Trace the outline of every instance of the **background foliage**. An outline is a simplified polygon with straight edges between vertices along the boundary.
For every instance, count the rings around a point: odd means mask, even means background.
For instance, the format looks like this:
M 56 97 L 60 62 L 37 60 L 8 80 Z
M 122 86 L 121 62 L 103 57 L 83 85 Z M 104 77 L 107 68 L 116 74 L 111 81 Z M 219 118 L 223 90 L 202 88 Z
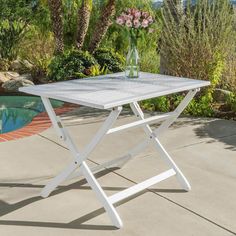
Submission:
M 87 52 L 80 51 L 76 50 L 69 50 L 71 51 L 66 51 L 62 54 L 54 58 L 49 66 L 49 77 L 53 82 L 53 80 L 58 81 L 73 79 L 83 78 L 89 75 L 91 75 L 91 71 L 92 67 L 98 66 L 98 64 L 95 58 Z
M 228 0 L 197 0 L 194 6 L 190 0 L 185 8 L 174 8 L 169 3 L 173 0 L 164 0 L 165 4 L 163 8 L 154 9 L 152 0 L 130 0 L 116 1 L 116 12 L 111 24 L 97 51 L 92 55 L 88 53 L 89 43 L 94 33 L 94 28 L 100 17 L 105 6 L 109 0 L 93 0 L 92 10 L 82 51 L 75 50 L 75 38 L 78 26 L 78 13 L 82 5 L 82 0 L 62 0 L 63 16 L 64 51 L 61 55 L 55 55 L 55 38 L 53 34 L 48 0 L 0 0 L 0 71 L 8 70 L 12 61 L 16 59 L 21 60 L 27 60 L 33 65 L 32 74 L 36 82 L 41 83 L 43 77 L 46 82 L 63 80 L 120 71 L 124 70 L 125 60 L 129 44 L 129 40 L 126 33 L 115 23 L 115 19 L 125 8 L 133 7 L 149 11 L 155 18 L 154 33 L 144 33 L 138 42 L 138 49 L 140 56 L 141 70 L 156 73 L 162 73 L 211 81 L 212 85 L 209 89 L 203 90 L 192 102 L 186 110 L 187 114 L 195 115 L 210 116 L 216 115 L 216 105 L 232 112 L 236 112 L 236 18 L 235 10 Z M 150 110 L 167 111 L 174 109 L 179 103 L 185 94 L 180 94 L 146 101 L 141 104 L 146 109 Z M 216 89 L 224 89 L 230 91 L 223 103 L 219 105 L 215 98 L 214 93 Z

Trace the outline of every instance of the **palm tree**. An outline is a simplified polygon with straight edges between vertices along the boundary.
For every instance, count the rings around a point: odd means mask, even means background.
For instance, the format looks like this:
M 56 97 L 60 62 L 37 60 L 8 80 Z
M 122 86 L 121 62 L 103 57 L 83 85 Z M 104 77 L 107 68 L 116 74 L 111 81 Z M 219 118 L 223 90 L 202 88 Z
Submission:
M 92 7 L 93 1 L 91 0 L 82 0 L 82 5 L 80 9 L 78 11 L 78 24 L 76 40 L 76 45 L 78 49 L 81 49 L 83 46 L 86 34 L 88 29 L 90 18 Z
M 54 34 L 55 40 L 55 53 L 59 53 L 63 52 L 64 48 L 63 31 L 63 13 L 62 4 L 62 0 L 48 0 L 49 7 L 50 11 L 52 25 L 52 29 Z
M 91 38 L 91 40 L 89 44 L 89 48 L 88 49 L 90 53 L 93 53 L 99 46 L 109 27 L 112 22 L 111 21 L 112 16 L 114 16 L 115 12 L 115 6 L 116 0 L 108 0 L 107 4 L 105 5 L 103 9 L 100 17 L 97 23 L 94 28 L 95 30 Z

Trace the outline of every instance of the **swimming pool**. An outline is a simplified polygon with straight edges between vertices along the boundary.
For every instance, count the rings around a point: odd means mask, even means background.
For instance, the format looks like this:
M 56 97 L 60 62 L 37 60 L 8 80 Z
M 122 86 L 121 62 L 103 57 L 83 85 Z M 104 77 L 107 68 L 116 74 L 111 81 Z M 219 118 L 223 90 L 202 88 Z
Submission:
M 30 123 L 35 116 L 44 111 L 44 107 L 39 97 L 27 96 L 0 96 L 0 134 L 7 133 L 21 128 L 25 126 Z M 61 107 L 64 103 L 56 100 L 52 100 L 52 104 L 54 108 Z

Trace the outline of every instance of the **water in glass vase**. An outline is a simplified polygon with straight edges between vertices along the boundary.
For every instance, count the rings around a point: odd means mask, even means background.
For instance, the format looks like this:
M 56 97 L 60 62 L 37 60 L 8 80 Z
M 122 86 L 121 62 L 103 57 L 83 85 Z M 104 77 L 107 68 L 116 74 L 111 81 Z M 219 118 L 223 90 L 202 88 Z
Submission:
M 131 42 L 128 54 L 126 60 L 126 68 L 125 73 L 126 77 L 131 78 L 138 78 L 139 76 L 139 70 L 140 72 L 139 63 L 139 55 L 137 49 L 136 44 Z

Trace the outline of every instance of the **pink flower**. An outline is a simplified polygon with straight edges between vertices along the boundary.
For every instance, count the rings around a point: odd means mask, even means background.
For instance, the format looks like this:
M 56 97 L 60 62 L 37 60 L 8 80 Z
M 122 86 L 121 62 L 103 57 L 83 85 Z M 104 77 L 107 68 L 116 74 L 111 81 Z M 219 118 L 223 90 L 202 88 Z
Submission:
M 128 19 L 132 21 L 134 17 L 133 15 L 128 15 L 128 17 L 127 15 Z
M 131 28 L 132 27 L 132 23 L 131 20 L 127 20 L 126 22 L 126 26 Z
M 145 18 L 147 18 L 149 16 L 148 12 L 142 12 L 142 16 Z
M 140 24 L 141 25 L 139 20 L 137 19 L 136 18 L 133 22 L 133 24 L 135 28 L 139 28 Z
M 116 23 L 120 25 L 124 25 L 125 22 L 123 17 L 119 17 L 116 19 Z
M 147 20 L 150 22 L 148 23 L 153 23 L 153 19 L 152 16 L 149 16 Z
M 116 19 L 116 23 L 120 25 L 125 26 L 129 28 L 134 28 L 138 30 L 144 29 L 148 29 L 149 26 L 154 22 L 154 18 L 147 12 L 145 11 L 141 11 L 138 9 L 132 8 L 128 8 Z M 151 29 L 150 32 L 153 32 Z
M 125 15 L 123 16 L 125 21 L 131 20 L 129 16 L 130 15 Z
M 143 28 L 147 28 L 149 24 L 149 21 L 145 19 L 142 21 L 142 26 Z
M 141 16 L 141 12 L 140 11 L 136 11 L 134 15 L 136 19 L 137 18 L 140 18 Z

